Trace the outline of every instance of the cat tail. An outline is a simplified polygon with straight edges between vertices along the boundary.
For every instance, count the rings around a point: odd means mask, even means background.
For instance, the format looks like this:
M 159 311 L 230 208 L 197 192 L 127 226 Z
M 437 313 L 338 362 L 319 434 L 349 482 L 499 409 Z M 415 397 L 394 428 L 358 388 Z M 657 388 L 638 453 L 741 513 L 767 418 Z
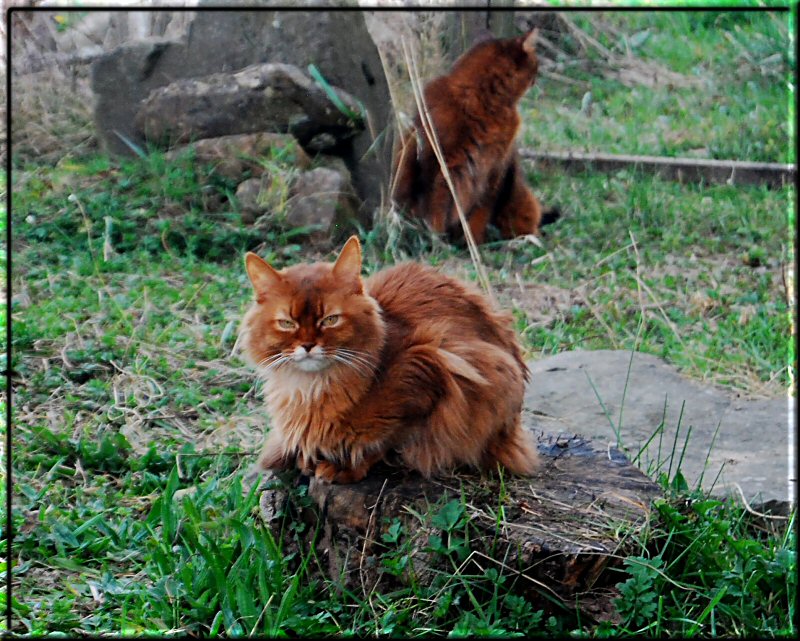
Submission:
M 489 444 L 487 450 L 488 459 L 491 465 L 499 463 L 510 472 L 524 476 L 532 474 L 539 467 L 539 457 L 538 452 L 533 434 L 524 429 L 517 423 L 512 430 L 503 432 L 494 438 Z
M 540 226 L 543 226 L 551 224 L 557 221 L 562 215 L 561 209 L 555 206 L 552 206 L 542 211 L 542 214 L 540 222 Z

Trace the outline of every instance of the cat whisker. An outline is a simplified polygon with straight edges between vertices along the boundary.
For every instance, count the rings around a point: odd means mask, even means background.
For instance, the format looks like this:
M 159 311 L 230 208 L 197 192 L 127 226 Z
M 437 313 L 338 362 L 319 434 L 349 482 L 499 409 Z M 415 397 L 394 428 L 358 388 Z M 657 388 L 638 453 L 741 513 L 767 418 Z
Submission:
M 345 356 L 338 354 L 331 354 L 331 358 L 336 361 L 344 364 L 354 369 L 358 369 L 360 371 L 367 372 L 366 368 L 359 362 Z
M 344 349 L 338 349 L 334 351 L 338 354 L 354 358 L 366 363 L 373 363 L 373 359 L 369 355 L 356 352 Z
M 266 372 L 277 369 L 281 366 L 287 363 L 291 359 L 285 358 L 273 363 L 262 369 Z
M 281 353 L 279 353 L 263 359 L 258 363 L 257 368 L 262 375 L 266 375 L 276 370 L 285 364 L 291 361 L 291 358 Z
M 344 352 L 351 354 L 356 354 L 365 356 L 373 359 L 373 355 L 371 353 L 364 350 L 358 350 L 350 348 L 343 347 L 335 348 L 335 351 Z
M 332 354 L 331 356 L 334 360 L 343 364 L 355 370 L 358 374 L 362 376 L 367 377 L 371 375 L 371 371 L 362 364 L 357 361 L 349 359 L 343 356 L 336 354 Z
M 354 361 L 359 363 L 362 366 L 367 369 L 370 373 L 374 374 L 377 370 L 377 366 L 372 363 L 359 360 L 360 359 L 353 359 Z
M 341 362 L 345 362 L 352 367 L 357 367 L 365 372 L 365 374 L 372 374 L 376 371 L 377 367 L 371 363 L 362 360 L 348 355 L 337 354 L 332 357 Z
M 356 360 L 368 367 L 373 371 L 377 370 L 377 365 L 374 360 L 373 356 L 367 352 L 345 348 L 337 348 L 335 351 L 336 354 Z
M 278 353 L 266 357 L 257 363 L 257 367 L 262 367 L 270 364 L 271 363 L 284 357 L 282 353 Z
M 335 349 L 335 351 L 340 352 L 351 355 L 355 355 L 360 356 L 366 359 L 370 360 L 374 358 L 374 356 L 368 352 L 361 350 L 356 350 L 349 348 L 340 347 Z

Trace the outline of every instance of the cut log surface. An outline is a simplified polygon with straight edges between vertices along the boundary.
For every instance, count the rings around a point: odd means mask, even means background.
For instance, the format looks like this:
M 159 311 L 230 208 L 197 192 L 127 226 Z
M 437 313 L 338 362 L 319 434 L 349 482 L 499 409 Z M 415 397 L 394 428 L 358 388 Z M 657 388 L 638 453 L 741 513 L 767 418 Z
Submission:
M 575 605 L 576 596 L 593 606 L 584 611 L 600 610 L 601 619 L 614 610 L 609 601 L 616 591 L 608 588 L 623 579 L 621 573 L 605 571 L 620 566 L 627 552 L 637 549 L 634 535 L 647 523 L 652 500 L 662 495 L 659 487 L 629 462 L 623 454 L 605 443 L 591 442 L 575 435 L 538 435 L 542 466 L 534 476 L 524 478 L 463 472 L 427 480 L 415 472 L 381 463 L 360 483 L 336 486 L 297 476 L 273 485 L 261 495 L 261 518 L 276 532 L 288 532 L 287 519 L 304 520 L 316 534 L 315 544 L 318 555 L 327 561 L 329 576 L 352 588 L 372 592 L 388 580 L 406 582 L 413 571 L 416 582 L 430 581 L 437 571 L 437 557 L 430 547 L 431 537 L 443 537 L 442 520 L 434 518 L 449 501 L 460 501 L 451 507 L 461 519 L 454 530 L 469 538 L 469 556 L 459 566 L 465 574 L 493 567 L 499 572 L 523 579 L 518 582 L 528 596 Z M 409 568 L 401 578 L 387 577 L 380 559 L 403 543 L 412 558 Z M 289 504 L 299 492 L 287 488 L 287 484 L 308 485 L 305 510 Z M 403 535 L 395 543 L 383 536 L 399 521 Z
M 635 169 L 654 174 L 666 179 L 681 182 L 704 182 L 714 184 L 764 184 L 772 188 L 778 188 L 794 183 L 796 179 L 796 166 L 792 164 L 692 158 L 681 158 L 635 155 L 621 155 L 598 153 L 560 152 L 546 152 L 523 148 L 518 151 L 523 159 L 535 162 L 537 166 L 544 167 L 551 165 L 574 172 L 592 171 L 597 172 L 615 172 L 621 169 Z

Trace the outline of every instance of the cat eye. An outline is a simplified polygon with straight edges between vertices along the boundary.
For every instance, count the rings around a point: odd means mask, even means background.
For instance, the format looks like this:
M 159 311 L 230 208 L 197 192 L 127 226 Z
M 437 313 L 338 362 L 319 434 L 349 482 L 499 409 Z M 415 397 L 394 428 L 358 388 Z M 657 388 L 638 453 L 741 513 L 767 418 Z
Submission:
M 293 320 L 287 319 L 277 319 L 277 324 L 280 329 L 288 330 L 292 330 L 296 328 L 297 324 Z
M 339 321 L 340 316 L 337 314 L 332 314 L 322 319 L 320 325 L 324 327 L 331 327 L 336 325 Z

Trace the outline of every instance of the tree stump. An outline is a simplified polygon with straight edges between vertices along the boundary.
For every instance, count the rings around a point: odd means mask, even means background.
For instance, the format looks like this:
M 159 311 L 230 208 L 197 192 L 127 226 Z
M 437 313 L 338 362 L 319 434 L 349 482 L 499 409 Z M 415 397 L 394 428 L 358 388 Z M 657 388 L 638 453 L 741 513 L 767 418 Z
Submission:
M 615 619 L 612 599 L 617 594 L 612 586 L 623 578 L 609 569 L 620 567 L 628 551 L 636 549 L 635 535 L 647 524 L 651 501 L 661 495 L 660 488 L 627 460 L 617 449 L 572 435 L 545 435 L 537 433 L 542 464 L 535 475 L 527 478 L 462 472 L 427 480 L 415 472 L 383 463 L 373 468 L 362 482 L 350 485 L 331 485 L 295 475 L 273 483 L 261 495 L 261 517 L 277 536 L 283 536 L 285 547 L 314 545 L 330 579 L 341 580 L 343 587 L 367 593 L 414 581 L 428 582 L 437 571 L 471 573 L 493 568 L 504 576 L 513 575 L 524 596 L 548 610 L 557 602 L 573 609 L 577 601 L 583 613 L 597 619 Z M 287 522 L 305 523 L 303 540 L 287 541 Z M 464 544 L 462 549 L 451 545 L 454 539 Z M 398 572 L 397 558 L 406 558 Z M 391 566 L 384 562 L 386 558 L 396 559 Z M 455 549 L 443 554 L 448 543 Z M 450 564 L 443 569 L 442 559 L 449 560 Z

